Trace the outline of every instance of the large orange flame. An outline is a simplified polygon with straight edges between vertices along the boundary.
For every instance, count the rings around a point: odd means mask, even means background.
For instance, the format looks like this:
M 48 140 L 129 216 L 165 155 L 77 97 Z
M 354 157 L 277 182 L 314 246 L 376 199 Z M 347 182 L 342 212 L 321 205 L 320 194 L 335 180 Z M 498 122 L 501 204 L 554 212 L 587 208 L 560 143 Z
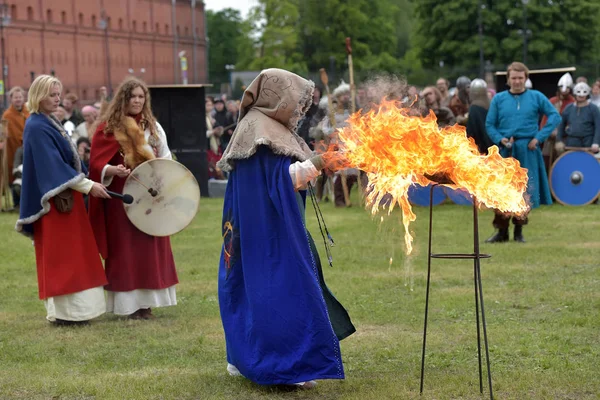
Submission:
M 467 138 L 465 128 L 458 125 L 439 129 L 433 111 L 427 117 L 409 116 L 411 110 L 400 108 L 396 102 L 384 100 L 377 110 L 372 110 L 364 114 L 359 111 L 351 116 L 346 127 L 338 130 L 339 152 L 327 152 L 324 157 L 328 166 L 337 169 L 341 167 L 355 167 L 366 172 L 369 180 L 366 203 L 374 215 L 379 211 L 380 203 L 388 204 L 388 215 L 397 203 L 401 206 L 407 255 L 412 252 L 412 237 L 409 231 L 409 224 L 416 219 L 408 199 L 408 190 L 411 184 L 426 186 L 436 180 L 433 176 L 443 176 L 454 184 L 445 185 L 455 188 L 464 188 L 481 204 L 508 213 L 522 215 L 528 212 L 529 208 L 524 196 L 527 186 L 527 170 L 521 167 L 517 159 L 501 157 L 497 146 L 491 146 L 488 155 L 481 155 L 472 139 Z M 380 202 L 386 194 L 391 201 Z

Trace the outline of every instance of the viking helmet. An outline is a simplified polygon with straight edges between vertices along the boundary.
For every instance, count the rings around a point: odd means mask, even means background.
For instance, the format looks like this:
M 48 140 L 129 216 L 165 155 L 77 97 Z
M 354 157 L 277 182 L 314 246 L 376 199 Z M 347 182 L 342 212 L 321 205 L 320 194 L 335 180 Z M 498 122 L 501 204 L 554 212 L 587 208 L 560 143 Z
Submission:
M 590 86 L 586 83 L 584 82 L 580 82 L 575 85 L 573 89 L 573 92 L 575 96 L 579 96 L 586 97 L 590 95 L 591 90 Z
M 478 101 L 479 105 L 484 104 L 489 104 L 487 89 L 487 84 L 485 80 L 477 78 L 472 81 L 470 87 L 469 98 L 471 103 Z
M 350 92 L 350 85 L 346 83 L 342 80 L 340 85 L 335 89 L 334 90 L 332 94 L 334 98 L 335 98 L 343 94 L 349 94 Z
M 456 82 L 456 87 L 459 91 L 468 88 L 471 83 L 471 81 L 468 77 L 464 76 L 462 76 L 458 78 Z
M 558 83 L 558 87 L 562 93 L 566 93 L 568 88 L 569 89 L 573 87 L 573 79 L 570 73 L 566 73 L 559 79 Z

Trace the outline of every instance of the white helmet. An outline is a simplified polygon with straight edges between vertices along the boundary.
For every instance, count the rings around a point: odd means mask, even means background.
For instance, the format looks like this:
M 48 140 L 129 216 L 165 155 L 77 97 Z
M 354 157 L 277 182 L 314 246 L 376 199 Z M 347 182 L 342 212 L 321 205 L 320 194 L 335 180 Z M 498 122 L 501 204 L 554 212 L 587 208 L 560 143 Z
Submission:
M 566 73 L 559 79 L 558 83 L 558 87 L 562 93 L 566 93 L 568 89 L 573 87 L 573 79 L 570 73 Z
M 590 86 L 587 83 L 583 82 L 579 82 L 581 83 L 577 83 L 573 89 L 573 92 L 575 96 L 579 96 L 586 97 L 590 94 L 591 90 Z
M 533 87 L 531 80 L 528 78 L 525 83 L 525 87 L 528 89 L 532 89 Z

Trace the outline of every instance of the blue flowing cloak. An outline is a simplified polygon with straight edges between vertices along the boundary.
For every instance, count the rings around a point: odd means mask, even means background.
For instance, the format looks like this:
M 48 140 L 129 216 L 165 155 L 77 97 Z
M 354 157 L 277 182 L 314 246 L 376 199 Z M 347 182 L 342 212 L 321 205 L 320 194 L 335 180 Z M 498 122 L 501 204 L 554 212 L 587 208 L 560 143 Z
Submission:
M 26 121 L 23 138 L 23 163 L 22 186 L 20 206 L 20 216 L 15 229 L 26 236 L 33 238 L 33 223 L 50 211 L 50 198 L 84 179 L 87 171 L 75 153 L 74 148 L 69 139 L 62 136 L 60 132 L 52 123 L 49 117 L 33 112 Z
M 245 377 L 260 385 L 288 384 L 317 379 L 344 379 L 344 374 L 338 339 L 332 327 L 319 281 L 319 272 L 309 244 L 309 237 L 304 225 L 289 172 L 291 158 L 275 154 L 267 147 L 261 146 L 251 158 L 236 161 L 235 168 L 230 175 L 225 197 L 223 216 L 223 233 L 224 241 L 219 270 L 219 301 L 226 342 L 228 362 L 236 366 Z

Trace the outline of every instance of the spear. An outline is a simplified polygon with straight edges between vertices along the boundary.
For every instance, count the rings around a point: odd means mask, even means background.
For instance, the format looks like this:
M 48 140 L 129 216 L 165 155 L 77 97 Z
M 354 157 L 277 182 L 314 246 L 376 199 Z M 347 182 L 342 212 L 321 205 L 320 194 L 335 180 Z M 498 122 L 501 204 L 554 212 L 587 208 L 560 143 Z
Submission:
M 348 58 L 349 76 L 351 95 L 351 114 L 354 114 L 356 111 L 356 92 L 355 87 L 353 65 L 352 55 L 351 38 L 347 36 L 345 40 L 346 46 L 346 50 Z M 359 168 L 357 180 L 359 196 L 359 201 L 362 205 L 363 201 L 363 190 L 361 178 L 361 172 Z
M 335 111 L 333 107 L 333 101 L 328 84 L 328 76 L 325 69 L 321 67 L 320 72 L 320 77 L 323 84 L 327 93 L 329 113 L 329 119 L 332 127 L 335 131 L 336 128 Z M 341 180 L 344 197 L 345 204 L 348 208 L 351 204 L 349 197 L 346 174 L 343 170 L 340 175 L 341 175 Z

